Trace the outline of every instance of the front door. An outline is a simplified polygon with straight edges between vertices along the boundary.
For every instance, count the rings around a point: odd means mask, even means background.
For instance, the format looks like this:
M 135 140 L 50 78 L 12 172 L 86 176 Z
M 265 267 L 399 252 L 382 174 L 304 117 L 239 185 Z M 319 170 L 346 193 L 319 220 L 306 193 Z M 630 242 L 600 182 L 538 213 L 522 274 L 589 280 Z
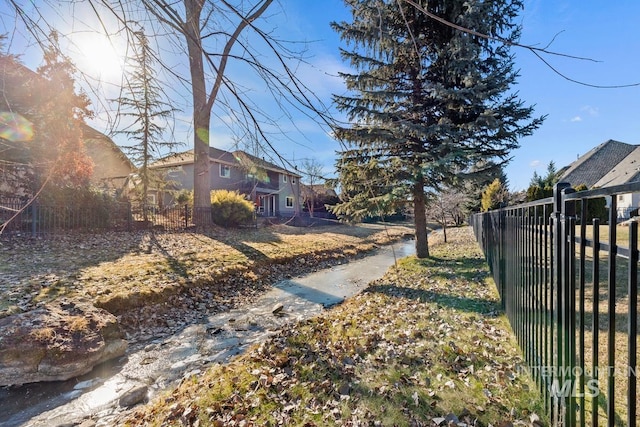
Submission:
M 259 197 L 260 204 L 259 208 L 259 212 L 264 216 L 270 217 L 275 216 L 276 212 L 276 195 L 264 195 Z

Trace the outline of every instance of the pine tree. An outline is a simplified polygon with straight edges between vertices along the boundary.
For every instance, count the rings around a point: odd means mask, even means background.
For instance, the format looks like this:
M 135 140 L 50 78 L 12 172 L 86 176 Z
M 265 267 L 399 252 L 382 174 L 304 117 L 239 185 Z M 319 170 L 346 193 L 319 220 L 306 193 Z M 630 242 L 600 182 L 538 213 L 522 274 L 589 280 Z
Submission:
M 341 217 L 356 218 L 381 206 L 385 211 L 410 200 L 414 206 L 417 257 L 428 257 L 425 204 L 427 191 L 435 191 L 455 181 L 456 176 L 473 166 L 496 159 L 504 163 L 520 137 L 531 134 L 541 123 L 542 119 L 530 119 L 533 111 L 509 91 L 517 76 L 508 44 L 493 41 L 452 27 L 429 17 L 422 11 L 402 1 L 390 0 L 345 0 L 352 12 L 353 22 L 331 23 L 352 50 L 341 50 L 342 55 L 357 72 L 343 74 L 349 94 L 334 97 L 337 108 L 346 114 L 353 125 L 335 128 L 335 135 L 347 145 L 340 154 L 337 166 L 344 201 L 333 209 Z M 500 0 L 489 2 L 477 0 L 432 0 L 416 2 L 427 11 L 461 27 L 509 41 L 517 40 L 519 29 L 512 21 L 523 6 L 520 0 Z
M 47 180 L 59 187 L 86 187 L 93 172 L 93 162 L 85 150 L 82 126 L 86 118 L 92 117 L 89 98 L 82 92 L 76 93 L 74 77 L 75 67 L 71 61 L 61 53 L 58 43 L 58 33 L 52 32 L 50 37 L 51 43 L 44 51 L 44 64 L 36 70 L 48 83 L 42 87 L 43 93 L 38 94 L 39 102 L 36 123 L 36 145 L 39 149 L 34 150 L 32 167 L 37 169 L 38 180 Z
M 132 122 L 122 133 L 132 138 L 135 143 L 126 148 L 132 161 L 138 168 L 138 175 L 141 187 L 138 198 L 143 210 L 144 220 L 147 220 L 148 195 L 150 188 L 163 182 L 162 177 L 149 168 L 152 162 L 169 153 L 176 143 L 162 140 L 165 120 L 175 110 L 163 101 L 161 89 L 157 83 L 154 69 L 155 61 L 143 30 L 134 33 L 133 53 L 129 60 L 129 70 L 124 94 L 117 99 L 122 109 L 121 116 L 132 118 Z
M 550 161 L 547 167 L 547 171 L 545 176 L 541 176 L 535 170 L 526 193 L 526 201 L 533 201 L 553 196 L 553 188 L 560 178 L 560 174 L 557 170 L 554 161 Z

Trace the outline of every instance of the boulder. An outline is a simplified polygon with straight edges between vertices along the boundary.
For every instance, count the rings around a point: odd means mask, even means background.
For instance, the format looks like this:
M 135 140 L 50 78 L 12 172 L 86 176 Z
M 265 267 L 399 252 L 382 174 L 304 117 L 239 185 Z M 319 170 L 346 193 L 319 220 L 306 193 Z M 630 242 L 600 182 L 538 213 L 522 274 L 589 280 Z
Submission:
M 148 390 L 148 386 L 140 384 L 142 385 L 133 386 L 119 398 L 119 406 L 127 408 L 134 406 L 139 403 L 143 402 L 147 400 Z
M 115 318 L 112 314 L 89 303 L 62 299 L 33 310 L 13 315 L 0 319 L 0 386 L 13 385 L 45 381 L 63 381 L 90 372 L 96 365 L 125 354 L 127 344 Z

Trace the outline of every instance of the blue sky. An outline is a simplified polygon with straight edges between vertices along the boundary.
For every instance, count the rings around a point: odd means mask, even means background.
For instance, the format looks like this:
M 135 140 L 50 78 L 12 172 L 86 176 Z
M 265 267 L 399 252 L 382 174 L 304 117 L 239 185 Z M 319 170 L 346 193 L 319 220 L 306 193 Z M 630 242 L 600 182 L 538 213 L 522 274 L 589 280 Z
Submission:
M 640 144 L 640 86 L 614 89 L 592 88 L 571 82 L 558 75 L 528 50 L 514 47 L 516 67 L 521 72 L 515 89 L 526 104 L 534 104 L 538 115 L 547 115 L 545 122 L 533 135 L 521 140 L 521 147 L 513 152 L 513 158 L 505 170 L 512 190 L 526 189 L 534 172 L 544 174 L 549 161 L 554 161 L 558 168 L 566 165 L 595 146 L 609 139 L 613 139 L 632 144 Z M 538 47 L 547 47 L 551 51 L 593 59 L 599 62 L 577 60 L 548 55 L 543 57 L 555 68 L 569 78 L 590 84 L 607 86 L 640 83 L 640 32 L 637 28 L 640 11 L 640 3 L 636 0 L 620 0 L 613 2 L 597 0 L 569 1 L 547 0 L 527 0 L 519 21 L 522 26 L 521 43 Z M 332 55 L 339 61 L 336 50 L 339 43 L 336 35 L 323 28 L 323 21 L 348 18 L 340 0 L 325 0 L 321 2 L 304 2 L 308 15 L 301 18 L 309 27 L 309 32 L 318 34 L 325 42 L 321 49 L 322 55 Z M 289 0 L 289 4 L 300 5 L 301 1 Z
M 538 115 L 548 115 L 545 123 L 531 136 L 521 140 L 521 148 L 512 152 L 513 158 L 506 170 L 510 188 L 514 190 L 526 189 L 534 171 L 543 174 L 549 161 L 554 161 L 558 167 L 565 166 L 595 146 L 611 138 L 632 144 L 640 144 L 640 87 L 608 89 L 588 87 L 565 80 L 526 49 L 514 48 L 516 66 L 520 71 L 518 83 L 514 88 L 526 104 L 534 104 Z M 524 11 L 518 19 L 523 28 L 521 43 L 550 49 L 555 52 L 589 58 L 600 62 L 583 61 L 555 56 L 543 56 L 551 65 L 570 78 L 589 84 L 610 86 L 640 83 L 639 59 L 640 45 L 640 31 L 636 31 L 640 5 L 637 0 L 598 1 L 526 0 Z M 349 18 L 342 0 L 276 0 L 270 11 L 270 24 L 278 34 L 289 40 L 303 40 L 308 42 L 310 67 L 300 67 L 299 74 L 321 99 L 329 104 L 331 94 L 343 92 L 342 82 L 335 77 L 337 70 L 347 70 L 338 54 L 339 38 L 329 27 L 329 21 Z M 296 162 L 313 157 L 325 165 L 325 174 L 331 174 L 338 144 L 323 129 L 308 118 L 297 117 L 294 124 L 282 122 L 285 136 L 273 135 L 275 145 L 284 156 Z M 0 32 L 12 34 L 9 52 L 22 54 L 26 64 L 34 69 L 39 64 L 40 56 L 37 48 L 22 37 L 27 31 L 17 28 L 5 2 L 0 2 Z M 220 148 L 233 148 L 234 140 L 225 124 L 225 115 L 221 112 L 211 128 L 212 144 Z M 176 128 L 176 136 L 188 142 L 185 149 L 190 147 L 189 107 L 185 106 Z M 267 109 L 271 109 L 266 90 L 255 87 L 253 97 Z M 236 80 L 252 81 L 240 67 L 231 67 L 228 75 Z M 114 96 L 113 87 L 104 83 L 95 93 L 96 97 L 109 98 Z M 93 102 L 100 119 L 105 119 L 108 108 L 100 100 Z M 81 31 L 81 24 L 67 20 L 66 25 L 73 25 L 73 30 L 82 36 L 77 40 L 85 40 L 89 37 Z M 81 54 L 75 54 L 79 66 L 91 67 L 91 61 L 84 63 Z M 96 128 L 105 127 L 104 120 L 93 123 Z M 186 99 L 183 93 L 173 99 Z

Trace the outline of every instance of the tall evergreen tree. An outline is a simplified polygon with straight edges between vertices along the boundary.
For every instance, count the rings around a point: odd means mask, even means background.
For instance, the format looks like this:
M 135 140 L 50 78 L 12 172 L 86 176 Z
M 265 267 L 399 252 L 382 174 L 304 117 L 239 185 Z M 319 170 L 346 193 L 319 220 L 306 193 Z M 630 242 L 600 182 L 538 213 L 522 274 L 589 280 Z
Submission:
M 143 209 L 145 222 L 146 220 L 149 189 L 163 181 L 161 177 L 149 168 L 152 162 L 169 153 L 177 143 L 163 139 L 165 119 L 169 117 L 174 110 L 168 103 L 162 101 L 162 93 L 155 77 L 155 61 L 143 29 L 134 33 L 133 53 L 130 57 L 129 62 L 130 69 L 128 73 L 127 84 L 124 89 L 125 93 L 117 99 L 122 109 L 121 116 L 133 119 L 132 123 L 122 132 L 133 139 L 134 144 L 126 148 L 133 162 L 137 166 L 141 187 L 138 197 Z
M 504 168 L 504 164 L 498 165 L 491 162 L 482 162 L 481 164 L 470 167 L 465 173 L 458 176 L 458 182 L 455 188 L 466 195 L 466 199 L 465 208 L 470 212 L 481 212 L 481 202 L 482 194 L 487 186 L 493 182 L 496 178 L 500 180 L 507 189 L 508 187 L 508 180 Z
M 73 192 L 76 188 L 88 186 L 93 169 L 93 162 L 87 154 L 84 146 L 82 126 L 84 119 L 92 115 L 88 98 L 84 93 L 76 91 L 74 77 L 75 67 L 59 50 L 57 32 L 52 32 L 44 53 L 44 62 L 35 73 L 23 65 L 15 55 L 0 54 L 0 71 L 3 83 L 0 94 L 0 180 L 3 184 L 3 194 L 34 197 L 42 192 L 44 184 L 49 183 L 48 189 L 70 187 Z M 0 35 L 0 44 L 5 39 Z M 47 191 L 51 196 L 56 191 Z
M 430 13 L 475 33 L 462 31 L 432 18 L 409 3 L 393 0 L 345 0 L 352 13 L 353 22 L 331 23 L 351 49 L 340 52 L 357 72 L 342 74 L 350 94 L 333 97 L 338 109 L 346 114 L 353 124 L 335 129 L 335 135 L 346 143 L 337 164 L 344 201 L 334 208 L 334 212 L 343 217 L 357 218 L 382 202 L 385 209 L 407 200 L 414 204 L 417 257 L 429 257 L 427 238 L 425 204 L 427 191 L 439 189 L 455 180 L 456 174 L 488 160 L 498 159 L 498 164 L 507 160 L 510 151 L 518 146 L 518 138 L 533 133 L 543 119 L 531 119 L 534 109 L 523 105 L 516 94 L 509 92 L 517 77 L 508 43 L 517 39 L 520 28 L 512 22 L 522 7 L 522 1 L 516 0 L 423 0 L 414 2 Z M 506 42 L 497 42 L 476 34 L 502 38 Z
M 75 67 L 71 61 L 61 53 L 58 43 L 58 33 L 52 32 L 50 37 L 51 43 L 44 51 L 44 64 L 36 70 L 47 82 L 39 96 L 36 136 L 36 145 L 41 151 L 34 153 L 32 167 L 38 170 L 36 175 L 41 175 L 36 181 L 48 180 L 59 187 L 86 187 L 93 172 L 93 162 L 86 152 L 83 137 L 82 124 L 86 118 L 92 117 L 89 98 L 82 92 L 76 92 L 74 75 Z
M 547 171 L 545 176 L 538 175 L 535 171 L 531 180 L 530 185 L 526 193 L 526 201 L 532 201 L 537 200 L 553 196 L 553 188 L 560 178 L 560 173 L 558 172 L 554 161 L 550 161 L 547 167 Z

